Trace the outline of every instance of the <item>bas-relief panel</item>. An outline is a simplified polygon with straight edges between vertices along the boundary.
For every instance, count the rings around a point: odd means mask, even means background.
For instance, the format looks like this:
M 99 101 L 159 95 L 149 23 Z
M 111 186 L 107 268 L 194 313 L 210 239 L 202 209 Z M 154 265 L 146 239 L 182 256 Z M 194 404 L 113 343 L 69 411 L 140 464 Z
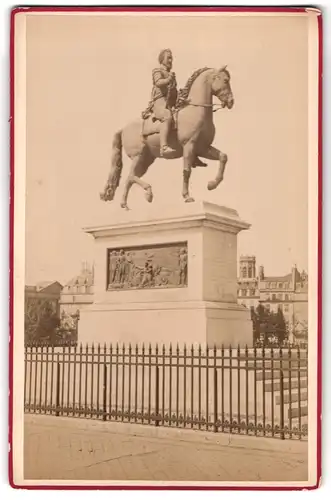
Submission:
M 116 248 L 109 248 L 107 251 L 107 290 L 114 290 L 143 289 L 160 288 L 177 288 L 186 287 L 188 283 L 188 267 L 187 242 L 169 244 Z

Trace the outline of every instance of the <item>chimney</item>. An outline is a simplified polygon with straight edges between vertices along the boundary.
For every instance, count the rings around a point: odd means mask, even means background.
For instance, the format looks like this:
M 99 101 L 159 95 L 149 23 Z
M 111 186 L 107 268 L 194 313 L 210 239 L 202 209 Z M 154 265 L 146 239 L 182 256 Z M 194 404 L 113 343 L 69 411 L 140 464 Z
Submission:
M 259 278 L 260 280 L 264 280 L 264 266 L 259 266 Z

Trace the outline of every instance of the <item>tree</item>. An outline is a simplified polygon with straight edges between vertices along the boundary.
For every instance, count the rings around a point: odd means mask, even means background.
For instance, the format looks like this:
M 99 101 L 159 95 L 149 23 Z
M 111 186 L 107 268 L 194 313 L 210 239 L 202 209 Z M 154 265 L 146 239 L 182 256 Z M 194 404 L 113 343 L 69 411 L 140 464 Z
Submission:
M 56 313 L 54 313 L 52 306 L 46 302 L 38 323 L 36 334 L 37 339 L 42 341 L 53 342 L 56 337 L 56 329 L 59 327 L 60 321 Z
M 261 340 L 261 336 L 264 339 L 266 334 L 269 316 L 269 311 L 261 304 L 259 304 L 255 311 L 253 307 L 251 309 L 251 317 L 253 324 L 253 339 L 254 345 Z
M 303 343 L 307 343 L 308 339 L 308 321 L 304 320 L 299 320 L 296 318 L 294 318 L 293 322 L 289 325 L 288 329 L 288 333 L 292 336 L 292 341 L 296 344 L 303 342 Z
M 285 339 L 287 339 L 287 328 L 285 319 L 282 310 L 279 308 L 277 312 L 274 316 L 275 335 L 278 340 L 278 344 L 281 345 L 283 344 Z
M 40 299 L 27 299 L 25 303 L 25 341 L 28 343 L 42 341 L 52 341 L 56 335 L 56 330 L 59 325 L 59 319 L 51 302 Z
M 282 345 L 287 335 L 287 331 L 285 319 L 283 313 L 280 308 L 276 313 L 271 312 L 260 303 L 256 309 L 257 310 L 251 309 L 251 317 L 253 324 L 253 337 L 254 345 L 261 342 L 265 345 L 272 344 Z

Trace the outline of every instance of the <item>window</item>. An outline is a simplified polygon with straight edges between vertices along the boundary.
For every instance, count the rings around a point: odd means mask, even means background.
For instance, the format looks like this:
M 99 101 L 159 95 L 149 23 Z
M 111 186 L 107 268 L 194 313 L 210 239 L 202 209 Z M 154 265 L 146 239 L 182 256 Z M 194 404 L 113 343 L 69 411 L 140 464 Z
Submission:
M 278 310 L 282 311 L 282 304 L 278 304 Z
M 289 301 L 289 295 L 287 294 L 285 294 L 285 301 Z
M 272 294 L 272 296 L 271 300 L 276 300 L 276 294 Z
M 242 291 L 242 296 L 245 297 L 247 296 L 247 290 L 245 289 L 243 290 Z
M 251 278 L 252 278 L 252 270 L 250 267 L 248 270 L 248 277 Z
M 277 294 L 277 300 L 282 300 L 282 294 Z
M 284 312 L 289 312 L 289 305 L 288 304 L 284 304 Z
M 282 288 L 283 286 L 283 284 L 282 283 L 278 283 L 278 288 Z
M 247 278 L 247 268 L 245 267 L 243 267 L 243 271 L 242 272 L 243 278 Z

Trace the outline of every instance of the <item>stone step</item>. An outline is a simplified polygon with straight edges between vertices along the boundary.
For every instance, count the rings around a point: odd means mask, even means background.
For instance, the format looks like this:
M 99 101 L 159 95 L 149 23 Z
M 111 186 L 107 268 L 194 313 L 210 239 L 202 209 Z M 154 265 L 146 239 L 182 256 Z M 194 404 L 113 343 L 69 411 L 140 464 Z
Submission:
M 291 384 L 291 389 L 298 389 L 299 385 L 299 380 L 297 379 L 293 379 L 292 377 Z M 306 379 L 301 380 L 300 378 L 300 389 L 306 388 L 308 387 L 308 383 L 307 379 Z M 265 392 L 271 392 L 272 390 L 272 383 L 270 382 L 266 382 L 265 387 Z M 274 392 L 279 392 L 280 388 L 280 382 L 278 381 L 273 383 Z M 283 384 L 284 390 L 288 390 L 290 386 L 289 381 L 285 380 Z
M 290 368 L 294 373 L 300 366 L 300 369 L 307 368 L 308 364 L 307 359 L 300 359 L 300 361 L 295 360 L 287 361 L 279 361 L 277 360 L 273 361 L 269 358 L 264 361 L 260 360 L 255 362 L 253 361 L 248 361 L 247 365 L 248 369 L 271 369 L 272 367 L 275 369 L 279 369 L 281 366 L 283 370 Z M 241 367 L 246 367 L 246 361 L 242 359 L 241 362 Z M 237 358 L 233 358 L 233 366 L 235 363 Z
M 295 418 L 299 418 L 299 414 L 300 412 L 300 417 L 304 417 L 308 416 L 308 406 L 302 406 L 299 408 L 292 408 L 288 410 L 288 418 L 291 419 Z
M 308 401 L 308 394 L 307 390 L 302 390 L 304 391 L 300 391 L 300 402 L 304 402 Z M 291 394 L 291 402 L 294 403 L 299 402 L 299 393 L 296 392 Z M 290 396 L 289 393 L 285 393 L 287 394 L 284 394 L 284 404 L 289 404 L 290 400 Z M 276 404 L 279 405 L 280 403 L 280 395 L 277 395 L 276 398 Z
M 272 380 L 272 378 L 275 380 L 279 380 L 280 376 L 280 370 L 273 370 L 273 375 L 272 377 L 272 372 L 271 370 L 269 371 L 261 372 L 257 372 L 256 376 L 256 380 L 260 381 L 265 380 Z M 291 372 L 291 379 L 298 379 L 299 374 L 300 375 L 300 379 L 308 377 L 307 376 L 307 370 L 300 370 L 300 372 Z M 283 369 L 284 381 L 289 379 L 290 372 Z
M 296 351 L 291 351 L 291 354 L 287 351 L 283 351 L 281 357 L 278 351 L 273 351 L 272 359 L 277 360 L 282 359 L 283 361 L 286 360 L 300 359 L 300 362 L 308 359 L 308 355 L 307 351 L 300 351 L 300 354 Z M 262 349 L 257 349 L 255 354 L 254 350 L 249 350 L 247 357 L 252 359 L 257 358 L 263 358 Z M 265 349 L 264 357 L 267 359 L 271 359 L 271 354 L 270 350 Z M 240 359 L 245 360 L 247 355 L 241 349 L 240 354 Z

